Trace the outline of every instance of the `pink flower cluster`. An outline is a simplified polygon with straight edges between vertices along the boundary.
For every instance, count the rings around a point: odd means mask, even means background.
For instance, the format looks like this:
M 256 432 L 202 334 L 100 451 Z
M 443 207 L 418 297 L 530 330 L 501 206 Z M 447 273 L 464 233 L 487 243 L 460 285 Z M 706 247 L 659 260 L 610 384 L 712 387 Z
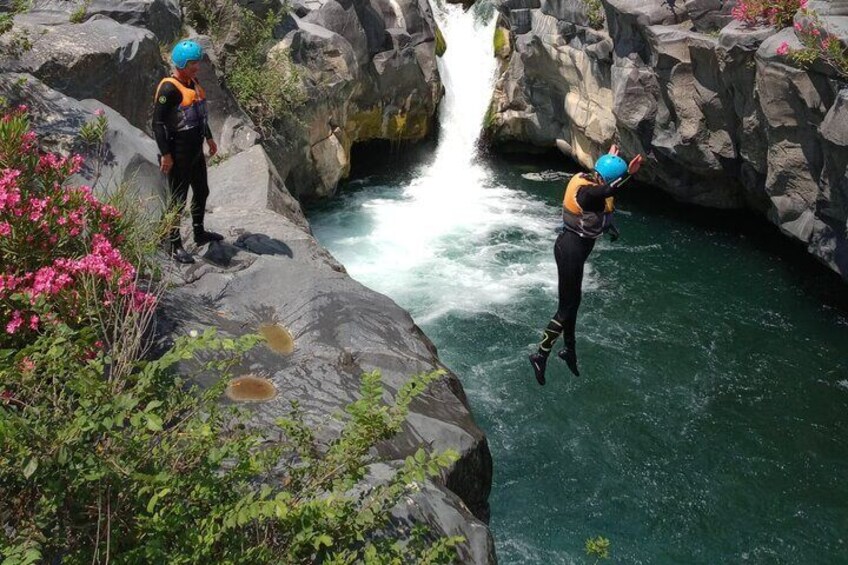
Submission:
M 769 25 L 781 28 L 789 25 L 799 9 L 805 8 L 808 0 L 739 0 L 731 12 L 733 18 L 751 25 Z
M 120 303 L 133 311 L 143 311 L 155 307 L 155 297 L 137 287 L 137 270 L 121 253 L 121 214 L 117 209 L 98 200 L 89 187 L 64 187 L 63 182 L 83 165 L 80 156 L 65 157 L 37 151 L 24 111 L 19 109 L 0 119 L 0 253 L 4 258 L 4 271 L 0 271 L 0 328 L 10 335 L 38 331 L 46 321 L 72 323 L 84 305 L 95 301 L 104 307 L 110 307 L 120 298 Z
M 795 35 L 804 47 L 798 51 L 793 51 L 787 42 L 782 42 L 776 50 L 776 54 L 783 56 L 792 56 L 796 62 L 804 66 L 815 60 L 820 60 L 829 65 L 839 74 L 844 77 L 848 77 L 848 52 L 837 37 L 823 30 L 824 26 L 818 14 L 811 10 L 806 9 L 802 12 L 807 18 L 807 23 L 794 22 Z

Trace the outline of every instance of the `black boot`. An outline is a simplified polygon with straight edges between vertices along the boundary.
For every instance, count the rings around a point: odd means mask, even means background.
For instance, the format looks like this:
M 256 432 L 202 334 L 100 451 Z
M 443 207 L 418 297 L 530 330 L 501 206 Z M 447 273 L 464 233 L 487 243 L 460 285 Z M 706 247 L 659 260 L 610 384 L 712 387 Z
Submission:
M 536 379 L 539 384 L 543 386 L 546 382 L 545 376 L 547 356 L 539 352 L 537 352 L 530 355 L 529 359 L 533 367 Z
M 171 256 L 177 263 L 184 264 L 191 264 L 196 263 L 194 259 L 183 247 L 181 241 L 172 241 L 171 246 Z
M 572 373 L 576 376 L 580 376 L 577 363 L 577 359 L 575 346 L 573 345 L 567 345 L 565 349 L 560 350 L 558 353 L 558 357 L 565 361 L 568 367 Z
M 221 241 L 223 240 L 223 235 L 213 232 L 206 231 L 202 225 L 195 224 L 193 227 L 194 241 L 197 245 L 203 245 L 207 243 Z

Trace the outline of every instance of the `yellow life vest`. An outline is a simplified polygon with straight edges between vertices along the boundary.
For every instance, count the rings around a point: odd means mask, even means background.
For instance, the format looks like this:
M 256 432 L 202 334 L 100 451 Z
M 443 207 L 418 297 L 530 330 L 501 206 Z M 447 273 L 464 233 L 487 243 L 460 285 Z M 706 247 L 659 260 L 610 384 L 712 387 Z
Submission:
M 614 211 L 614 197 L 611 196 L 605 199 L 605 210 L 601 213 L 584 211 L 578 202 L 577 197 L 580 190 L 587 186 L 595 186 L 599 184 L 589 176 L 581 173 L 573 175 L 566 188 L 563 200 L 563 220 L 565 227 L 583 237 L 596 238 L 600 236 L 611 220 L 611 216 Z
M 159 93 L 163 84 L 169 83 L 175 86 L 180 92 L 182 97 L 179 108 L 176 113 L 176 119 L 174 124 L 168 124 L 176 131 L 184 131 L 198 127 L 203 127 L 207 124 L 208 118 L 208 113 L 206 102 L 205 91 L 195 79 L 193 88 L 188 87 L 174 77 L 167 77 L 161 80 L 156 90 L 155 99 L 159 98 Z

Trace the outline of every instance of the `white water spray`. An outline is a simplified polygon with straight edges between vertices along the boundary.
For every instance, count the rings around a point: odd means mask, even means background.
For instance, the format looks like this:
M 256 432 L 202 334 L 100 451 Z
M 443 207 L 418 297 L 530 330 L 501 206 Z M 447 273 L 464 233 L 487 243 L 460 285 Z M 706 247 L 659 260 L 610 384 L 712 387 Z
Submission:
M 556 282 L 555 267 L 547 245 L 545 254 L 539 254 L 538 241 L 529 243 L 523 235 L 537 234 L 552 242 L 552 227 L 556 220 L 547 206 L 522 192 L 496 184 L 489 170 L 476 160 L 476 144 L 493 89 L 497 62 L 492 51 L 494 17 L 487 23 L 476 22 L 473 13 L 465 13 L 457 6 L 446 6 L 435 14 L 448 46 L 438 65 L 446 93 L 440 108 L 440 138 L 433 163 L 419 170 L 415 179 L 393 191 L 383 187 L 381 198 L 363 190 L 345 209 L 359 205 L 367 233 L 353 237 L 323 239 L 352 275 L 368 286 L 391 296 L 423 323 L 453 311 L 476 312 L 489 310 L 493 304 L 506 302 L 529 287 L 545 286 L 552 292 Z M 327 226 L 325 233 L 337 230 Z

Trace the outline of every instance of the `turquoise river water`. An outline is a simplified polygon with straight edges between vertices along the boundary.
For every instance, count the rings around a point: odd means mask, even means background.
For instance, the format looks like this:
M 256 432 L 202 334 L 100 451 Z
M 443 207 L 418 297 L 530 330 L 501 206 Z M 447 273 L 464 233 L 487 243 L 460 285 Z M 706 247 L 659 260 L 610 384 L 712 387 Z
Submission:
M 315 235 L 361 282 L 390 296 L 410 312 L 439 349 L 440 357 L 462 380 L 477 420 L 488 436 L 494 461 L 491 527 L 501 563 L 586 563 L 584 540 L 600 534 L 611 540 L 614 563 L 848 563 L 848 319 L 845 308 L 846 288 L 827 271 L 798 252 L 770 226 L 741 214 L 699 212 L 677 205 L 648 188 L 630 187 L 619 201 L 620 241 L 600 240 L 589 261 L 578 325 L 578 350 L 583 376 L 575 378 L 552 356 L 545 388 L 537 386 L 527 360 L 555 308 L 555 270 L 552 249 L 564 181 L 557 167 L 546 163 L 482 163 L 475 162 L 446 190 L 421 178 L 434 175 L 427 164 L 350 182 L 335 199 L 309 211 Z

